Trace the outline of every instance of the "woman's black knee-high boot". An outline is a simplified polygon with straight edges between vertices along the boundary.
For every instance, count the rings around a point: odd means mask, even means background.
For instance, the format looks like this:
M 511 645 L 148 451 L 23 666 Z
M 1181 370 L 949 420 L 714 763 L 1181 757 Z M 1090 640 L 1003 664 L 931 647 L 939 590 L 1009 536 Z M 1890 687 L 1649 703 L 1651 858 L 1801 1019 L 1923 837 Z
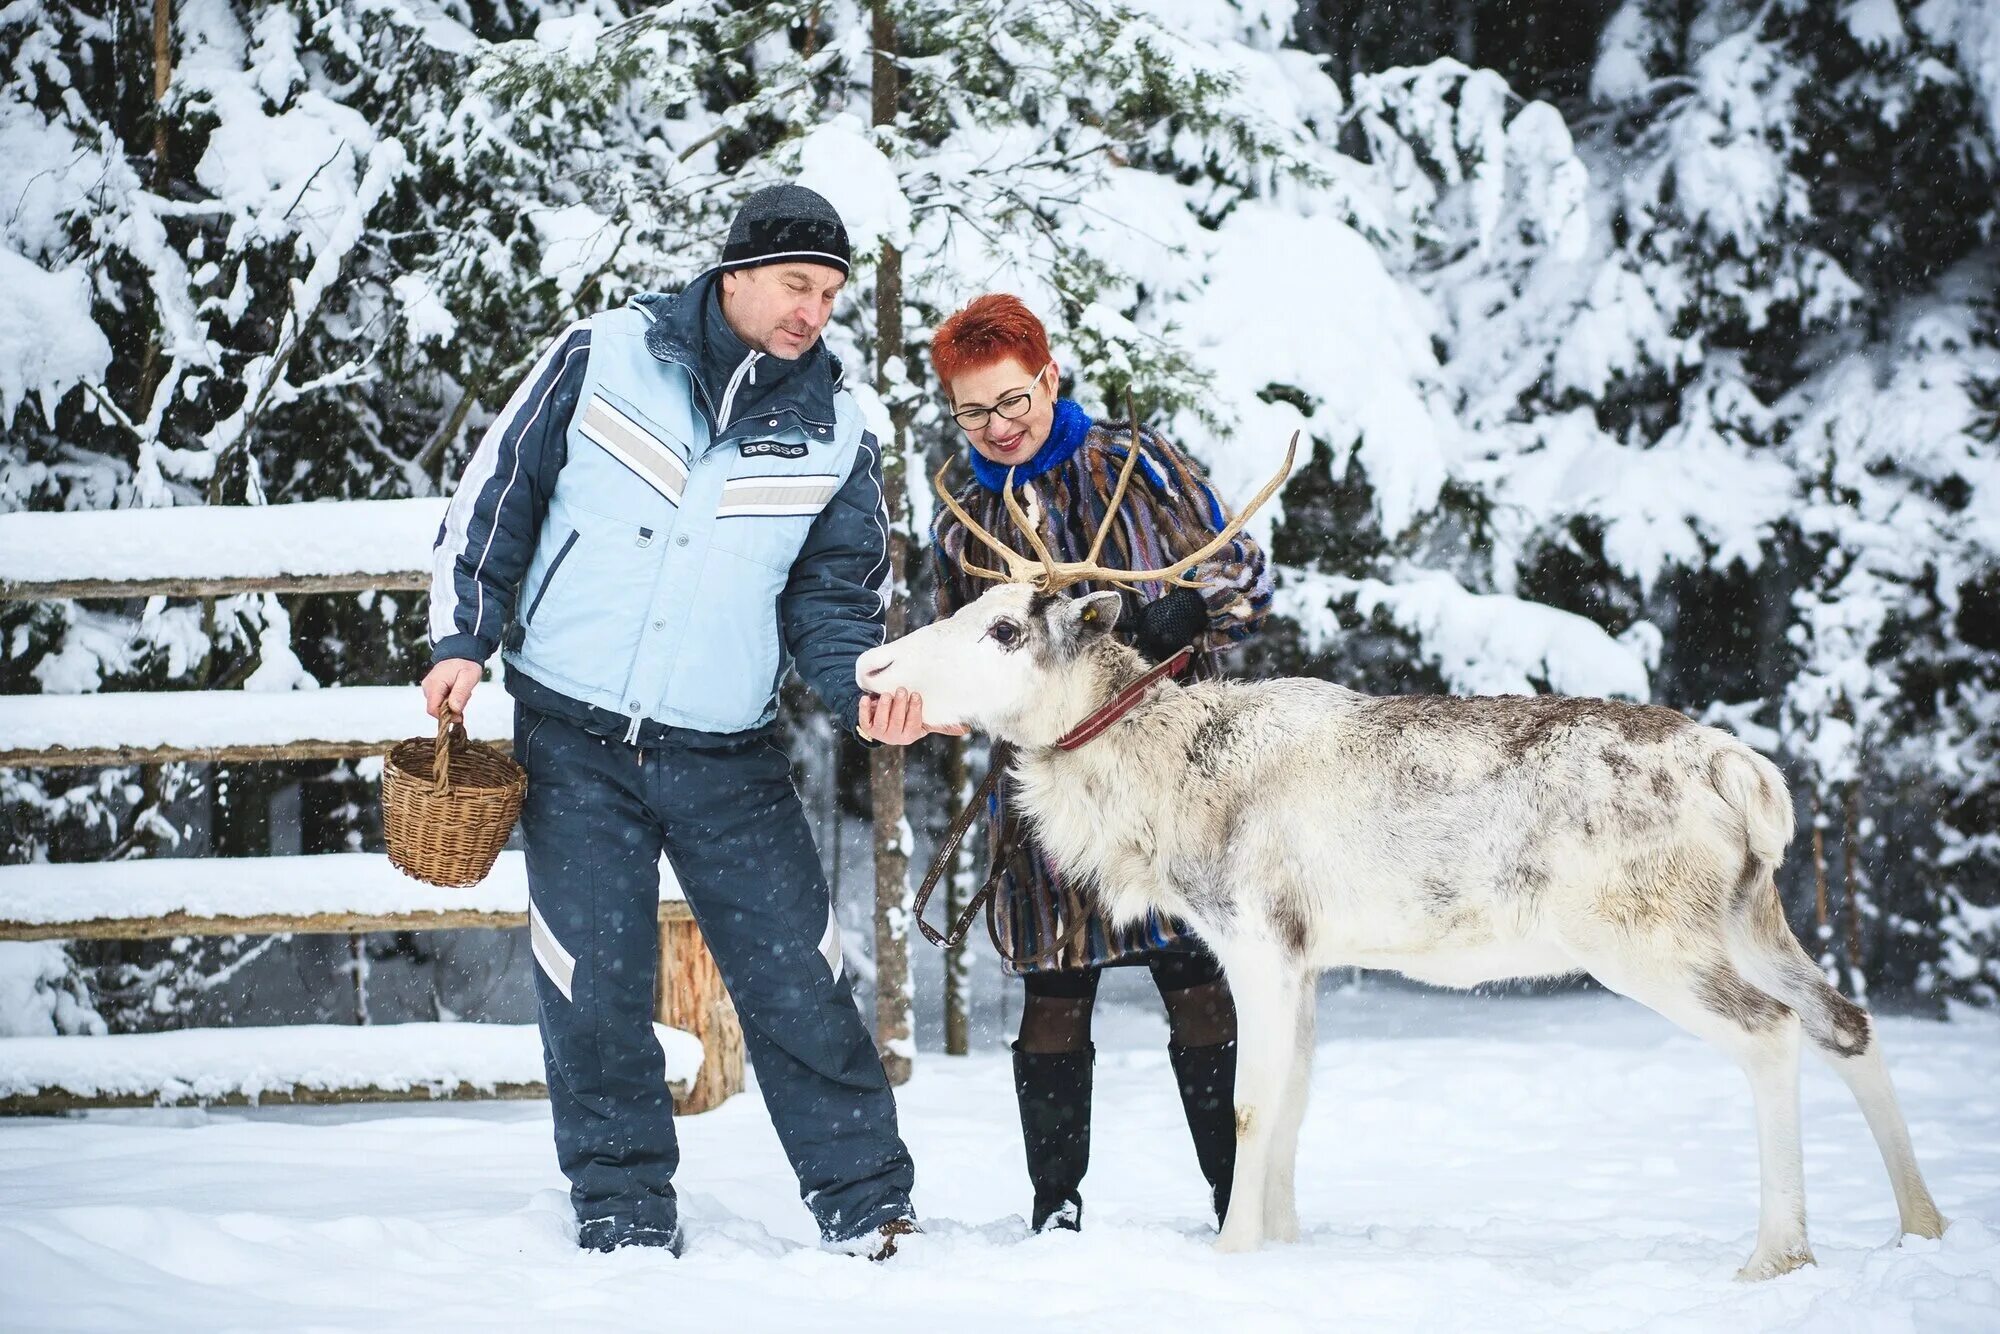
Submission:
M 1234 1090 L 1237 1043 L 1233 1040 L 1211 1046 L 1184 1048 L 1170 1043 L 1170 1056 L 1201 1171 L 1210 1184 L 1218 1226 L 1227 1216 L 1236 1153 Z
M 1014 1071 L 1029 1174 L 1034 1193 L 1032 1225 L 1036 1233 L 1052 1228 L 1079 1230 L 1082 1208 L 1079 1187 L 1088 1165 L 1094 1045 L 1077 1052 L 1039 1053 L 1022 1051 L 1014 1045 Z

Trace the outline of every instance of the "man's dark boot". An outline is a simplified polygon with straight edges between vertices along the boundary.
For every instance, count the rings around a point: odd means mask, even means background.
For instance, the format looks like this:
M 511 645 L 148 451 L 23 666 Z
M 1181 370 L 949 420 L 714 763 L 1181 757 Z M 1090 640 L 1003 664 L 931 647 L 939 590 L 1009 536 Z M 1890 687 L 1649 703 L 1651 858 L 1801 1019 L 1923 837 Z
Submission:
M 1034 1193 L 1032 1228 L 1037 1233 L 1053 1229 L 1080 1230 L 1082 1206 L 1078 1188 L 1088 1166 L 1094 1046 L 1070 1053 L 1036 1053 L 1020 1051 L 1017 1043 L 1014 1050 L 1014 1071 L 1029 1174 Z
M 1234 1083 L 1237 1044 L 1234 1040 L 1206 1047 L 1184 1048 L 1170 1043 L 1170 1056 L 1201 1171 L 1210 1185 L 1218 1226 L 1226 1219 L 1236 1154 Z
M 631 1247 L 647 1247 L 665 1249 L 677 1258 L 683 1253 L 684 1241 L 678 1222 L 669 1228 L 650 1227 L 636 1224 L 624 1219 L 606 1216 L 578 1221 L 578 1244 L 582 1249 L 605 1252 Z

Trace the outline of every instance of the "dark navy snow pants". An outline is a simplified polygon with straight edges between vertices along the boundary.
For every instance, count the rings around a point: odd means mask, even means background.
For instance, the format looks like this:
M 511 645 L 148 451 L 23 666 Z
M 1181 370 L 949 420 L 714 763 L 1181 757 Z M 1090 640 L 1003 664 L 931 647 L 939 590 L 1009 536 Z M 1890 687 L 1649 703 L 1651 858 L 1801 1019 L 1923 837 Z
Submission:
M 844 1241 L 911 1212 L 912 1163 L 898 1133 L 892 1093 L 842 967 L 830 899 L 786 756 L 766 732 L 733 736 L 675 731 L 666 745 L 641 750 L 516 703 L 514 752 L 530 776 L 522 812 L 540 1016 L 558 1155 L 580 1223 L 607 1219 L 613 1228 L 673 1230 L 678 1220 L 673 1181 L 678 1151 L 661 1047 L 654 1032 L 659 861 L 665 851 L 736 1007 L 759 1088 L 824 1239 Z

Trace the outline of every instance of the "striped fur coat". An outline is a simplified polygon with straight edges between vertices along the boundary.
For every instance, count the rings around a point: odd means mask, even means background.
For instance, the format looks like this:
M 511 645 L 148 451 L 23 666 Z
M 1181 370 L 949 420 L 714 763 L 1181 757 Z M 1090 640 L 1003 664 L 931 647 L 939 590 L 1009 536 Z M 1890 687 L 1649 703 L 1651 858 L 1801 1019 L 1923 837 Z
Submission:
M 1020 959 L 1036 955 L 1071 931 L 1081 916 L 1093 917 L 1085 933 L 1057 958 L 1014 968 L 1015 972 L 1096 967 L 1142 951 L 1187 947 L 1179 924 L 1150 917 L 1130 930 L 1115 931 L 1088 910 L 1077 890 L 1063 883 L 1019 820 L 1008 818 L 1006 782 L 989 808 L 988 848 L 1003 872 L 996 886 L 995 920 L 1005 952 Z M 1113 568 L 1163 568 L 1212 537 L 1227 519 L 1199 469 L 1163 438 L 1142 428 L 1141 461 L 1099 557 Z M 1080 559 L 1086 555 L 1130 447 L 1131 427 L 1125 422 L 1092 423 L 1070 455 L 1025 483 L 1038 498 L 1043 538 L 1058 559 Z M 1268 612 L 1273 590 L 1263 551 L 1242 535 L 1195 570 L 1208 604 L 1211 625 L 1205 644 L 1198 644 L 1189 679 L 1215 677 L 1217 646 L 1248 637 Z M 936 609 L 941 618 L 978 597 L 990 584 L 963 573 L 959 559 L 967 552 L 968 532 L 948 511 L 940 516 L 932 548 L 938 562 Z M 956 499 L 980 525 L 1024 554 L 1033 550 L 1011 519 L 1000 492 L 975 479 L 958 491 Z M 1166 585 L 1146 584 L 1141 597 L 1127 590 L 1128 607 L 1164 594 Z M 973 562 L 991 566 L 995 557 L 973 538 Z M 1099 584 L 1078 584 L 1075 595 L 1098 590 Z

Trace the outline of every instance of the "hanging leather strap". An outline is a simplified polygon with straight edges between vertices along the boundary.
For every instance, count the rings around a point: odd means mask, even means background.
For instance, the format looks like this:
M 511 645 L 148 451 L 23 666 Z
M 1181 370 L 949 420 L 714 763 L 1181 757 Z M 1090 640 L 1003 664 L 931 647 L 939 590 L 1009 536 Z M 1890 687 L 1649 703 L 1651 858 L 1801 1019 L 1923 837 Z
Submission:
M 955 948 L 962 944 L 979 909 L 990 900 L 1000 872 L 998 858 L 980 890 L 952 924 L 948 934 L 941 934 L 926 921 L 924 915 L 935 889 L 979 814 L 997 788 L 1005 767 L 1003 763 L 993 763 L 966 805 L 952 821 L 939 845 L 915 899 L 915 915 L 920 931 L 932 945 L 942 948 Z
M 1009 765 L 1006 751 L 997 748 L 987 774 L 948 829 L 919 888 L 914 905 L 918 929 L 932 945 L 950 950 L 962 945 L 976 916 L 984 909 L 989 937 L 998 956 L 1011 967 L 1021 969 L 1052 961 L 1084 935 L 1091 920 L 1087 913 L 1049 947 L 1030 955 L 1012 955 L 1002 942 L 997 920 L 997 886 L 1005 871 L 1003 858 L 994 854 L 985 880 L 945 933 L 937 931 L 925 919 L 925 912 L 937 886 L 976 819 L 996 790 Z
M 1018 970 L 1024 971 L 1028 968 L 1052 962 L 1086 934 L 1092 918 L 1086 913 L 1072 927 L 1048 947 L 1031 955 L 1014 955 L 1009 953 L 1002 942 L 997 926 L 996 915 L 997 895 L 993 892 L 998 873 L 983 889 L 989 937 L 996 952 L 1004 962 Z

